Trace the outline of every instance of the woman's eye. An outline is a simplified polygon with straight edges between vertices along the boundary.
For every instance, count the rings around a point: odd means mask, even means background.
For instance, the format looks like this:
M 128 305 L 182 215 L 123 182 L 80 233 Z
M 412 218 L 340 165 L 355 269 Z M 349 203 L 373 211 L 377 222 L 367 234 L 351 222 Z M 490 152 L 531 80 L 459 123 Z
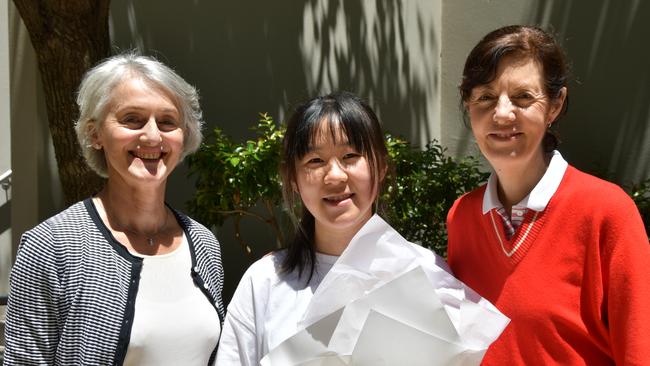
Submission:
M 129 127 L 136 127 L 139 125 L 143 124 L 142 118 L 136 115 L 125 115 L 121 120 L 122 123 L 129 125 Z
M 514 104 L 519 107 L 527 107 L 531 105 L 535 102 L 535 98 L 533 94 L 527 92 L 524 92 L 517 94 L 512 98 L 513 104 Z
M 158 121 L 158 125 L 164 130 L 172 130 L 177 128 L 177 123 L 175 120 L 171 119 L 164 119 L 160 121 Z
M 493 95 L 489 94 L 482 94 L 484 95 L 479 95 L 475 100 L 475 102 L 480 103 L 487 103 L 492 102 L 496 99 Z
M 307 160 L 307 164 L 313 165 L 315 164 L 319 164 L 323 162 L 324 161 L 320 158 L 316 157 L 315 158 L 311 158 Z
M 360 154 L 355 152 L 353 153 L 348 153 L 343 156 L 343 159 L 346 160 L 355 159 L 361 156 L 360 155 Z

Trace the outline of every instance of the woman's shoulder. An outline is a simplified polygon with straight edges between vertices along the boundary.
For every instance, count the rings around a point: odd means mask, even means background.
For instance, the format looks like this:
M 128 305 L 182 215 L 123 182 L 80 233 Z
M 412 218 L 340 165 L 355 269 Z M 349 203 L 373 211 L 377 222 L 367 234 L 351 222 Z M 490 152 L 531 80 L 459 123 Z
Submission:
M 585 202 L 597 203 L 600 205 L 613 205 L 617 206 L 622 204 L 626 206 L 633 202 L 626 192 L 618 185 L 582 171 L 572 166 L 568 166 L 566 174 L 563 183 L 566 193 L 574 198 L 583 197 Z
M 461 195 L 456 201 L 454 205 L 481 204 L 483 200 L 483 198 L 487 185 L 488 184 L 483 184 L 478 187 L 472 190 Z
M 88 230 L 95 230 L 92 219 L 89 214 L 84 201 L 80 201 L 70 206 L 64 210 L 39 223 L 39 224 L 23 233 L 21 237 L 19 248 L 19 253 L 21 256 L 32 255 L 39 256 L 43 253 L 53 253 L 57 255 L 63 255 L 77 246 L 74 244 L 79 242 L 79 238 L 84 237 L 81 233 Z
M 486 188 L 486 184 L 484 184 L 470 191 L 465 193 L 458 198 L 456 200 L 453 204 L 448 213 L 448 221 L 452 219 L 459 213 L 469 213 L 480 212 L 480 208 L 482 204 Z
M 282 274 L 282 263 L 286 254 L 286 250 L 282 250 L 274 251 L 267 254 L 255 261 L 246 271 L 243 277 L 247 277 L 256 282 L 263 282 L 271 280 L 272 282 L 278 280 Z
M 79 201 L 60 212 L 41 222 L 31 229 L 25 232 L 26 235 L 41 234 L 51 233 L 57 231 L 62 231 L 67 232 L 71 235 L 75 236 L 75 231 L 82 225 L 92 222 L 87 209 L 85 201 Z

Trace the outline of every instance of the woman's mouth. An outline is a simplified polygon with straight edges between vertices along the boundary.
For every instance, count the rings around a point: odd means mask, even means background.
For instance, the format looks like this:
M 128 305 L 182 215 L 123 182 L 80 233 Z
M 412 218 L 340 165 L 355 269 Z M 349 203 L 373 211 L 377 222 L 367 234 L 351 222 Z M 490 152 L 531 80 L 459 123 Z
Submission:
M 158 160 L 167 153 L 160 151 L 161 150 L 147 152 L 138 150 L 134 152 L 130 152 L 132 156 L 133 156 L 142 160 L 151 161 Z
M 521 136 L 523 134 L 519 132 L 504 132 L 502 133 L 491 133 L 490 132 L 489 137 L 498 141 L 507 141 L 514 140 Z
M 354 194 L 355 193 L 345 193 L 347 194 L 335 195 L 322 198 L 325 202 L 331 205 L 336 206 L 350 199 Z

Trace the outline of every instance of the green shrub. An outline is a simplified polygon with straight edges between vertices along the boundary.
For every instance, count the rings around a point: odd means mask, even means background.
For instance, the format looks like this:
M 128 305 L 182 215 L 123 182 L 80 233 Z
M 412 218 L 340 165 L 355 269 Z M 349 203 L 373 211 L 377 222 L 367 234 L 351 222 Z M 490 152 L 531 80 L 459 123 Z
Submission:
M 470 157 L 457 160 L 445 155 L 445 149 L 434 140 L 426 146 L 424 150 L 415 149 L 407 142 L 388 135 L 386 140 L 389 154 L 394 166 L 394 171 L 389 178 L 386 191 L 382 197 L 385 207 L 383 215 L 391 225 L 407 239 L 432 249 L 442 256 L 446 256 L 447 237 L 446 230 L 446 216 L 454 201 L 462 194 L 475 188 L 487 179 L 488 174 L 480 172 L 476 158 Z
M 632 186 L 630 190 L 630 195 L 636 204 L 639 210 L 645 225 L 645 229 L 650 241 L 650 178 Z
M 196 177 L 196 194 L 189 203 L 189 209 L 196 219 L 209 226 L 221 226 L 227 218 L 233 218 L 235 227 L 236 238 L 246 253 L 251 256 L 253 250 L 241 237 L 240 222 L 244 216 L 252 217 L 272 227 L 279 247 L 283 244 L 285 234 L 281 227 L 275 208 L 281 204 L 282 197 L 280 180 L 277 172 L 280 160 L 281 146 L 284 130 L 279 129 L 271 117 L 266 114 L 260 114 L 259 122 L 253 129 L 256 133 L 257 139 L 238 144 L 234 143 L 217 127 L 197 152 L 188 158 L 190 175 Z

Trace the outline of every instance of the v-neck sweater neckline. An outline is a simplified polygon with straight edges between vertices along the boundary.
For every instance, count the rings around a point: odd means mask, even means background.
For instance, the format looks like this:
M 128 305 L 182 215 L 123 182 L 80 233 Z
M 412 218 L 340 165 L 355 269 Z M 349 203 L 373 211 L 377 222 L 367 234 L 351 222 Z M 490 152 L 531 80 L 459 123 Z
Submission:
M 526 255 L 537 239 L 546 220 L 547 212 L 552 209 L 552 199 L 545 209 L 541 211 L 528 210 L 521 225 L 515 232 L 511 239 L 507 239 L 506 232 L 503 221 L 493 209 L 484 214 L 481 221 L 486 234 L 486 238 L 490 238 L 488 244 L 492 250 L 497 251 L 497 257 L 502 258 L 505 264 L 511 267 L 515 267 Z

